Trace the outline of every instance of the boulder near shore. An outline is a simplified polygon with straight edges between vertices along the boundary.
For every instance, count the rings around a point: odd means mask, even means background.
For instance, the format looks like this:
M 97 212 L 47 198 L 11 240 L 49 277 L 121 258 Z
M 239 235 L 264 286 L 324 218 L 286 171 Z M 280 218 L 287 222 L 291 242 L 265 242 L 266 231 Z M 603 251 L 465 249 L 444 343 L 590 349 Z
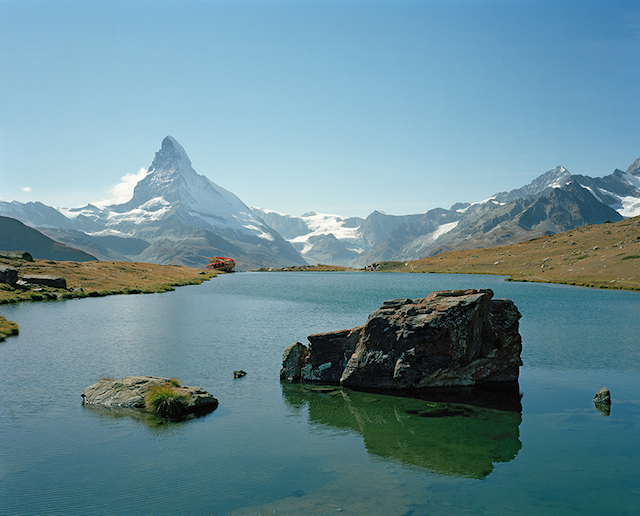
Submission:
M 470 290 L 437 291 L 422 299 L 398 299 L 385 301 L 380 308 L 370 314 L 365 325 L 339 331 L 309 335 L 309 346 L 297 342 L 285 350 L 280 377 L 284 381 L 324 383 L 354 388 L 377 389 L 409 389 L 438 387 L 471 386 L 489 382 L 512 382 L 518 380 L 522 346 L 519 330 L 520 313 L 513 302 L 507 299 L 493 299 L 493 293 L 490 289 Z

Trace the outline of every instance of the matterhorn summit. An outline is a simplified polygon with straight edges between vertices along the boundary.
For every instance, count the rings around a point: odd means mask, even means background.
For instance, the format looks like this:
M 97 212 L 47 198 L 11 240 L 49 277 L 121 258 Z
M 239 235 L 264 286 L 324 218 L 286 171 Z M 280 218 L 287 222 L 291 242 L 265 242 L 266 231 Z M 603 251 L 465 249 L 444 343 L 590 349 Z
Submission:
M 135 187 L 132 199 L 126 203 L 108 207 L 114 213 L 107 228 L 115 234 L 131 234 L 140 230 L 139 225 L 148 221 L 159 220 L 175 215 L 187 227 L 205 229 L 233 239 L 241 236 L 254 237 L 273 242 L 278 238 L 278 234 L 262 222 L 237 196 L 214 183 L 194 170 L 184 148 L 170 135 L 163 140 L 161 149 L 157 152 L 146 176 Z
M 227 256 L 235 259 L 237 271 L 265 267 L 281 267 L 306 263 L 295 249 L 236 196 L 195 171 L 185 150 L 172 136 L 166 136 L 146 175 L 135 187 L 132 198 L 125 203 L 99 208 L 93 205 L 67 210 L 50 208 L 43 205 L 37 210 L 13 203 L 0 206 L 0 211 L 24 220 L 26 224 L 36 227 L 55 240 L 85 251 L 101 259 L 125 260 L 204 267 L 212 256 Z
M 149 202 L 174 205 L 203 214 L 217 214 L 237 211 L 244 212 L 250 212 L 249 208 L 235 195 L 212 182 L 204 176 L 196 173 L 183 147 L 172 136 L 168 136 L 163 140 L 161 149 L 157 152 L 146 177 L 136 185 L 132 199 L 123 205 L 111 208 L 126 211 L 132 208 L 142 206 Z
M 258 217 L 237 196 L 194 171 L 185 149 L 171 135 L 163 139 L 161 148 L 156 154 L 147 174 L 135 187 L 132 199 L 124 204 L 107 206 L 109 213 L 101 230 L 92 232 L 89 236 L 137 239 L 150 244 L 137 256 L 127 258 L 160 263 L 176 263 L 194 266 L 202 266 L 207 263 L 210 256 L 221 255 L 235 258 L 240 270 L 265 266 L 280 266 L 305 263 L 292 246 Z

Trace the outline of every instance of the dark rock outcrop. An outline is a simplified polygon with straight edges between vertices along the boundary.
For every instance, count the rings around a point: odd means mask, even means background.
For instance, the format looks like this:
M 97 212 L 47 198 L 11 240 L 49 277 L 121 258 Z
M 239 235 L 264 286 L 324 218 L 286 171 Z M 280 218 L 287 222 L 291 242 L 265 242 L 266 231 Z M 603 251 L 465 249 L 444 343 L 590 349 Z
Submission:
M 198 387 L 190 387 L 179 385 L 170 379 L 152 376 L 128 376 L 118 380 L 102 379 L 84 390 L 82 394 L 84 404 L 116 408 L 124 408 L 145 409 L 145 396 L 152 386 L 172 385 L 177 394 L 186 396 L 185 408 L 188 414 L 201 414 L 213 411 L 218 405 L 218 401 L 208 392 Z
M 308 348 L 299 343 L 286 349 L 283 359 L 282 380 L 339 384 L 352 388 L 397 389 L 410 389 L 432 387 L 470 386 L 488 382 L 512 382 L 518 380 L 522 346 L 518 326 L 521 315 L 512 301 L 504 299 L 493 300 L 493 291 L 488 290 L 466 290 L 438 291 L 423 299 L 399 299 L 387 301 L 377 310 L 371 313 L 365 325 L 348 330 L 310 335 Z
M 37 285 L 38 286 L 45 286 L 53 288 L 67 289 L 66 279 L 58 276 L 48 275 L 22 275 L 22 280 L 26 285 L 31 286 Z
M 12 267 L 9 267 L 4 265 L 0 265 L 0 283 L 6 283 L 12 286 L 16 284 L 19 278 L 18 275 L 18 270 Z
M 30 262 L 33 262 L 34 260 L 30 253 L 23 251 L 0 251 L 0 259 L 17 260 L 22 260 Z

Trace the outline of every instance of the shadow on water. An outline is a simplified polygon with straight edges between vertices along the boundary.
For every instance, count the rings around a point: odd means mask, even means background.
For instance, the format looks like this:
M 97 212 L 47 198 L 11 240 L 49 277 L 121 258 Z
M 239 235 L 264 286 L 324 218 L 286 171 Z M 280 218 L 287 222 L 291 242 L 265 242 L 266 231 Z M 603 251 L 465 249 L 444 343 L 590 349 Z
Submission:
M 354 391 L 342 388 L 282 383 L 283 397 L 288 406 L 296 411 L 307 410 L 310 424 L 353 431 L 362 435 L 367 452 L 372 456 L 401 463 L 407 466 L 423 468 L 437 474 L 455 477 L 482 479 L 491 473 L 496 462 L 508 462 L 515 458 L 522 445 L 519 436 L 519 426 L 522 420 L 521 411 L 510 411 L 439 400 L 431 400 L 412 397 L 397 397 L 378 393 Z M 520 398 L 518 393 L 516 407 Z

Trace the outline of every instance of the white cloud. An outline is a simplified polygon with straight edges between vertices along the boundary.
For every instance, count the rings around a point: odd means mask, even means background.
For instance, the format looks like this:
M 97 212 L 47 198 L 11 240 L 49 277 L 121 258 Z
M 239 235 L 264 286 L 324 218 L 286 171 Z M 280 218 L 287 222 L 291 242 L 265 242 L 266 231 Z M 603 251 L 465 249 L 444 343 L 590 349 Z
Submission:
M 138 182 L 142 180 L 148 173 L 148 169 L 142 168 L 136 173 L 129 173 L 121 177 L 120 183 L 117 184 L 108 191 L 110 198 L 91 203 L 100 208 L 104 208 L 105 206 L 124 203 L 128 201 L 132 198 L 134 189 Z
M 32 190 L 32 188 L 27 186 L 28 187 L 24 187 L 21 189 L 25 192 L 31 192 Z

